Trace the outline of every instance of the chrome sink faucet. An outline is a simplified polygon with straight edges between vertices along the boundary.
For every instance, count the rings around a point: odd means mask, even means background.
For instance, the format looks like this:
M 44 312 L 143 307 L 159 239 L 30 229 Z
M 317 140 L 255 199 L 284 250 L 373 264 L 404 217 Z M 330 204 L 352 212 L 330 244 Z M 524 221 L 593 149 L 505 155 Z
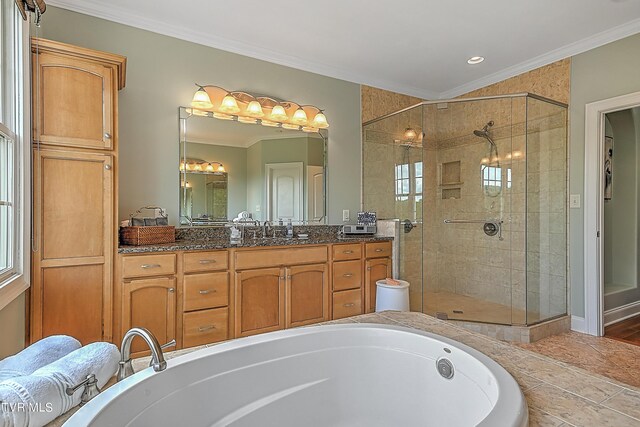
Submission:
M 269 220 L 265 220 L 262 226 L 262 234 L 265 239 L 267 236 L 267 232 L 272 230 L 273 228 L 273 223 Z
M 163 355 L 162 348 L 170 347 L 175 345 L 175 340 L 162 346 L 160 346 L 156 338 L 148 329 L 135 327 L 125 333 L 121 346 L 121 358 L 117 375 L 117 381 L 120 381 L 134 374 L 131 357 L 131 341 L 137 336 L 141 337 L 147 344 L 151 350 L 152 358 L 150 365 L 157 372 L 165 370 L 167 365 Z

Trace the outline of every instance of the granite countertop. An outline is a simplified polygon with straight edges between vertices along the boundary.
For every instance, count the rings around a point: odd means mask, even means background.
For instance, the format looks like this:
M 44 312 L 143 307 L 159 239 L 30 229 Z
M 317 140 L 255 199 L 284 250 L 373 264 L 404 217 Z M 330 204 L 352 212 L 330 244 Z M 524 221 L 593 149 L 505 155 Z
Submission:
M 387 311 L 387 312 L 367 314 L 323 323 L 324 324 L 351 323 L 372 323 L 398 325 L 441 335 L 470 346 L 490 357 L 505 368 L 519 384 L 526 398 L 529 409 L 529 426 L 552 426 L 559 427 L 582 426 L 640 426 L 640 389 L 587 371 L 537 353 L 477 333 L 421 313 Z M 219 343 L 170 352 L 165 354 L 167 360 Z M 59 427 L 78 409 L 74 409 L 50 423 L 45 427 Z M 134 360 L 134 371 L 148 367 L 149 357 Z
M 322 235 L 305 239 L 295 238 L 259 238 L 245 237 L 243 243 L 238 245 L 230 245 L 229 239 L 183 240 L 178 240 L 174 243 L 134 246 L 120 245 L 118 249 L 118 253 L 126 254 L 152 252 L 182 251 L 201 250 L 209 250 L 235 248 L 267 247 L 272 246 L 289 246 L 312 245 L 359 242 L 390 241 L 394 239 L 390 237 L 337 237 Z

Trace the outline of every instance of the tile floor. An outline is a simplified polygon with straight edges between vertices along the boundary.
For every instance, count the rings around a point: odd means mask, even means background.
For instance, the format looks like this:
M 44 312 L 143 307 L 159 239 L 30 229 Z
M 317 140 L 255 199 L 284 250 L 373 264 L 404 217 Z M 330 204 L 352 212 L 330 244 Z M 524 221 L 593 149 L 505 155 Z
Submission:
M 531 344 L 518 344 L 519 347 L 542 354 L 557 360 L 586 370 L 593 373 L 640 388 L 640 346 L 638 346 L 604 337 L 595 337 L 571 331 L 546 338 Z

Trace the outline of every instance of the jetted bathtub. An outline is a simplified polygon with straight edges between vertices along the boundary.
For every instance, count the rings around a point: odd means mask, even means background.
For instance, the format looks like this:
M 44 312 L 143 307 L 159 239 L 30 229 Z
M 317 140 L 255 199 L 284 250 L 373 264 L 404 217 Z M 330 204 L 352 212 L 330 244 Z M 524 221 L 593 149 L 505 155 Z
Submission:
M 367 324 L 351 324 L 299 328 L 230 341 L 169 360 L 167 369 L 159 374 L 148 368 L 109 388 L 82 408 L 67 421 L 66 427 L 88 426 L 185 426 L 306 426 L 457 426 L 526 427 L 528 422 L 526 402 L 516 382 L 503 368 L 486 356 L 471 348 L 444 337 L 401 327 Z

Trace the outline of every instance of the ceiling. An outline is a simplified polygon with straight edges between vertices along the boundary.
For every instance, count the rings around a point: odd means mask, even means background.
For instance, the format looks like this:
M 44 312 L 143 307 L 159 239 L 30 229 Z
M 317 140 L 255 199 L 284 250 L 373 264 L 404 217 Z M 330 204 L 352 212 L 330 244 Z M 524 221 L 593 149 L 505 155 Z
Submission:
M 48 0 L 49 4 L 221 49 L 320 74 L 429 99 L 450 98 L 595 47 L 640 32 L 640 0 L 375 0 L 269 1 L 247 0 L 239 2 L 200 0 L 163 1 L 159 0 Z M 468 65 L 466 59 L 478 55 L 487 58 L 480 65 Z

